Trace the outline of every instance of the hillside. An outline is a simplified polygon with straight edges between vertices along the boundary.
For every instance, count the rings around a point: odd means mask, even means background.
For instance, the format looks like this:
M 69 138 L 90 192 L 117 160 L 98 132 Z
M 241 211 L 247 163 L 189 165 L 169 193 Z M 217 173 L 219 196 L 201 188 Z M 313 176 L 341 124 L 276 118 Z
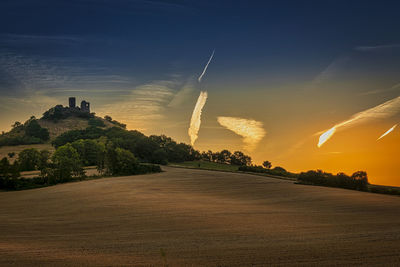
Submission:
M 298 185 L 293 182 L 245 174 L 165 167 L 163 173 L 146 175 L 107 178 L 17 192 L 0 192 L 0 228 L 4 229 L 0 243 L 0 265 L 33 266 L 155 266 L 323 266 L 377 265 L 394 266 L 399 264 L 400 230 L 400 199 L 397 197 L 324 187 Z
M 44 144 L 49 143 L 62 133 L 72 130 L 83 130 L 90 126 L 94 126 L 105 129 L 115 127 L 125 128 L 126 125 L 114 120 L 111 117 L 107 116 L 103 118 L 96 116 L 95 113 L 90 113 L 89 109 L 85 109 L 74 106 L 65 107 L 61 105 L 56 105 L 43 113 L 42 117 L 38 119 L 33 116 L 23 123 L 19 122 L 15 122 L 12 129 L 8 132 L 2 133 L 0 137 L 0 147 L 5 146 L 12 146 L 38 144 Z
M 50 140 L 54 140 L 58 136 L 63 133 L 72 130 L 81 130 L 86 129 L 89 125 L 89 121 L 94 119 L 102 122 L 105 126 L 100 128 L 107 128 L 114 127 L 118 126 L 100 117 L 94 116 L 94 118 L 89 119 L 85 118 L 75 117 L 70 117 L 60 120 L 56 122 L 48 120 L 42 118 L 38 120 L 39 124 L 44 128 L 48 129 L 50 136 Z

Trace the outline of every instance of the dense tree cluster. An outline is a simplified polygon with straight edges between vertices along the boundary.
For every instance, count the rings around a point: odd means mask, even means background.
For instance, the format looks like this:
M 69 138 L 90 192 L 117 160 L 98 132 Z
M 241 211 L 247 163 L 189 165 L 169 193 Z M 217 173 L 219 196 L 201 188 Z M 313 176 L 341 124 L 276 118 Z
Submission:
M 12 126 L 12 130 L 8 133 L 4 134 L 4 132 L 0 137 L 0 146 L 7 146 L 31 144 L 37 144 L 42 143 L 49 140 L 49 132 L 46 128 L 42 128 L 35 117 L 33 116 L 23 124 L 19 122 L 15 122 Z
M 312 170 L 307 172 L 303 172 L 298 175 L 298 181 L 308 184 L 327 186 L 333 187 L 337 187 L 349 189 L 362 190 L 364 191 L 368 189 L 368 180 L 367 173 L 363 171 L 359 171 L 352 174 L 354 175 L 349 176 L 343 173 L 339 173 L 335 175 L 330 173 L 324 172 L 320 170 L 316 171 Z
M 214 152 L 210 150 L 206 151 L 208 152 L 202 152 L 201 155 L 201 159 L 207 161 L 219 163 L 235 165 L 242 166 L 247 166 L 251 164 L 251 157 L 247 155 L 240 151 L 236 151 L 232 153 L 228 150 L 223 150 L 219 152 Z
M 54 153 L 52 157 L 52 164 L 51 166 L 52 172 L 49 172 L 50 176 L 54 176 L 62 181 L 70 179 L 72 177 L 81 177 L 85 174 L 83 169 L 82 158 L 78 151 L 69 143 L 65 145 L 58 148 Z
M 101 140 L 104 145 L 107 142 L 112 142 L 115 147 L 119 147 L 129 151 L 138 158 L 139 162 L 144 162 L 160 164 L 166 164 L 169 162 L 180 162 L 200 159 L 200 153 L 194 149 L 189 145 L 182 143 L 177 143 L 172 139 L 164 135 L 158 136 L 153 135 L 149 137 L 135 130 L 131 131 L 125 130 L 118 127 L 114 127 L 106 129 L 102 129 L 95 127 L 89 127 L 84 130 L 75 130 L 66 132 L 57 137 L 53 142 L 53 144 L 56 148 L 67 143 L 73 143 L 79 140 Z
M 12 190 L 32 188 L 45 185 L 49 185 L 66 182 L 76 179 L 81 179 L 85 177 L 83 166 L 96 165 L 99 171 L 106 175 L 125 175 L 142 174 L 152 172 L 160 172 L 161 168 L 157 165 L 147 164 L 141 164 L 130 151 L 116 146 L 105 138 L 101 138 L 98 140 L 78 140 L 58 147 L 51 157 L 48 150 L 39 151 L 33 148 L 20 151 L 17 160 L 11 165 L 6 157 L 0 161 L 0 189 L 7 189 Z M 30 171 L 33 170 L 40 170 L 40 176 L 35 178 L 20 178 L 20 171 Z

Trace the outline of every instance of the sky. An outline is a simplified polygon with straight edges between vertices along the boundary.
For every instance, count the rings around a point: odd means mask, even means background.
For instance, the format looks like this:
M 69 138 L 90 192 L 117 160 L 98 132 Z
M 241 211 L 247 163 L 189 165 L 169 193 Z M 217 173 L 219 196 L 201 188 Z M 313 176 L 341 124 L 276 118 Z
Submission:
M 359 170 L 366 170 L 372 183 L 400 186 L 399 167 L 400 127 L 395 127 L 393 131 L 381 139 L 376 140 L 400 121 L 400 105 L 396 99 L 400 94 L 400 22 L 398 1 L 167 1 L 133 0 L 1 0 L 0 6 L 0 130 L 8 132 L 13 122 L 27 120 L 32 114 L 38 117 L 46 110 L 57 104 L 67 105 L 69 96 L 76 96 L 78 102 L 84 99 L 90 102 L 92 111 L 101 116 L 108 115 L 146 134 L 165 134 L 181 142 L 192 143 L 187 130 L 191 124 L 196 125 L 194 148 L 201 150 L 241 150 L 252 156 L 255 164 L 267 160 L 292 172 L 319 169 L 336 173 L 342 171 L 350 174 Z M 335 134 L 318 148 L 319 135 L 335 127 Z M 197 104 L 200 92 L 206 92 L 201 104 Z

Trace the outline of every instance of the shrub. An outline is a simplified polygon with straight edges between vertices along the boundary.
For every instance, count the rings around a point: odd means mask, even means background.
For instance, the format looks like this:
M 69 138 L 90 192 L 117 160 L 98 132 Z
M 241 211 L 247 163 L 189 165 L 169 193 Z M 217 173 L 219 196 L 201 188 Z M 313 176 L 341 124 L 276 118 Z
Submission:
M 19 176 L 20 176 L 18 163 L 14 161 L 14 164 L 10 164 L 9 160 L 5 157 L 0 160 L 0 189 L 14 189 L 16 186 L 17 181 Z
M 286 171 L 284 168 L 280 167 L 276 167 L 272 169 L 267 169 L 262 166 L 253 165 L 251 166 L 240 166 L 238 170 L 240 171 L 249 172 L 262 173 L 277 176 L 288 177 L 292 178 L 296 178 L 297 176 L 297 174 Z
M 20 168 L 20 171 L 31 171 L 36 170 L 39 164 L 40 154 L 40 153 L 37 149 L 33 148 L 29 149 L 26 149 L 20 152 L 18 156 L 18 160 Z

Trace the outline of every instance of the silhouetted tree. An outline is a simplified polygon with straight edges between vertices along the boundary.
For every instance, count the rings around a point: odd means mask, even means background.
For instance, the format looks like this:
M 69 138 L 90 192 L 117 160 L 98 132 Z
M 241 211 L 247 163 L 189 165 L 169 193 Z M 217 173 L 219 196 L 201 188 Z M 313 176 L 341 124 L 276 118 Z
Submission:
M 269 169 L 272 167 L 272 163 L 268 161 L 264 161 L 262 165 L 263 165 L 264 168 Z
M 16 128 L 22 125 L 20 122 L 16 121 L 12 126 L 12 128 Z
M 364 171 L 358 171 L 354 173 L 353 173 L 351 177 L 351 178 L 355 180 L 356 185 L 356 189 L 359 190 L 366 190 L 368 187 L 368 177 L 366 172 Z
M 251 164 L 251 157 L 248 156 L 243 153 L 244 152 L 239 151 L 235 151 L 231 156 L 230 159 L 230 163 L 233 165 L 246 166 Z

